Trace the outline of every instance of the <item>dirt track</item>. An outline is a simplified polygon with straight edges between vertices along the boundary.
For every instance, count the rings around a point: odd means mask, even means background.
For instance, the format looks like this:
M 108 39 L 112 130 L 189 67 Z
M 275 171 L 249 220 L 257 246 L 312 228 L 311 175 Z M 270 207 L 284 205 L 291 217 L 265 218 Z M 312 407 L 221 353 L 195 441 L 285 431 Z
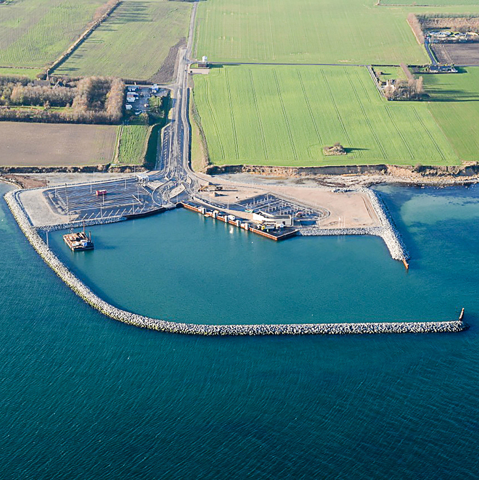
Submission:
M 115 148 L 117 127 L 113 126 L 85 125 L 25 123 L 19 122 L 0 122 L 0 166 L 32 166 L 93 165 L 110 163 L 113 157 Z

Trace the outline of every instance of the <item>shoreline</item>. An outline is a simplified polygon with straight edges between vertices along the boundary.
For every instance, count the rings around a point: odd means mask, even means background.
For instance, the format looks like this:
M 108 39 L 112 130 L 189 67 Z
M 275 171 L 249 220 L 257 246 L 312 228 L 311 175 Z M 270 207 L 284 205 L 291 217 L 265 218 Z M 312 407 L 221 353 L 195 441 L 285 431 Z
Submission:
M 17 197 L 19 190 L 11 190 L 5 194 L 4 198 L 12 214 L 28 241 L 46 263 L 70 289 L 92 307 L 109 318 L 138 327 L 170 333 L 207 336 L 247 336 L 270 335 L 339 335 L 362 334 L 449 333 L 456 333 L 466 330 L 468 326 L 463 319 L 462 314 L 458 320 L 421 322 L 379 322 L 323 324 L 271 324 L 249 325 L 207 325 L 171 322 L 152 318 L 140 315 L 117 308 L 103 300 L 94 293 L 69 270 L 50 249 L 40 236 L 37 230 L 31 224 Z

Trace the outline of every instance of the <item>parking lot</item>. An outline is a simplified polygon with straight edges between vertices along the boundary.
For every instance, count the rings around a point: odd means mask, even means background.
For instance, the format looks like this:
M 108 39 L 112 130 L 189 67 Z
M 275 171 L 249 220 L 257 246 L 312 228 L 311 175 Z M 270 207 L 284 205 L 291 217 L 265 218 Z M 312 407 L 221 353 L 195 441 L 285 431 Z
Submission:
M 151 86 L 127 85 L 127 88 L 125 104 L 126 111 L 131 114 L 138 115 L 149 112 L 149 101 L 152 96 L 159 97 L 165 96 L 167 94 L 167 90 L 160 88 L 156 85 Z
M 145 183 L 133 177 L 125 180 L 85 185 L 58 187 L 45 190 L 43 195 L 56 212 L 65 215 L 71 215 L 80 220 L 90 220 L 100 218 L 119 217 L 141 211 L 153 209 L 158 207 L 153 198 L 151 189 L 147 188 Z M 106 194 L 96 195 L 97 190 L 106 192 Z

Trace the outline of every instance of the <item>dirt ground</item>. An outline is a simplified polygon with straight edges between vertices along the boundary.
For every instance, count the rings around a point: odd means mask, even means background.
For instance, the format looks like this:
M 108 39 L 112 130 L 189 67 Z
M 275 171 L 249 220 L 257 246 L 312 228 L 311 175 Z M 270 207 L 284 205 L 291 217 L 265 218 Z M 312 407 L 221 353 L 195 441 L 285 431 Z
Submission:
M 278 194 L 295 201 L 305 206 L 313 207 L 320 207 L 329 211 L 329 216 L 321 221 L 321 228 L 351 228 L 380 226 L 380 222 L 375 213 L 367 195 L 356 191 L 334 193 L 330 188 L 315 186 L 269 185 L 265 186 L 230 182 L 216 176 L 213 182 L 223 185 L 223 190 L 216 193 L 216 200 L 226 203 L 233 203 L 250 197 L 268 192 Z M 211 177 L 201 174 L 197 175 L 207 181 L 211 181 Z M 245 212 L 242 216 L 249 216 Z
M 479 66 L 479 42 L 474 43 L 450 44 L 435 44 L 432 48 L 439 62 L 439 63 L 461 65 Z
M 0 166 L 65 166 L 93 165 L 110 163 L 115 153 L 117 126 L 93 125 L 56 124 L 49 124 L 14 122 L 0 122 Z
M 3 176 L 6 180 L 16 184 L 25 189 L 32 188 L 46 187 L 47 183 L 46 181 L 30 177 L 31 176 L 18 175 L 14 175 L 8 174 Z
M 179 49 L 186 45 L 186 38 L 183 37 L 177 44 L 170 48 L 169 52 L 161 67 L 156 74 L 150 78 L 150 81 L 155 83 L 166 84 L 171 82 L 175 78 L 176 64 L 177 57 Z

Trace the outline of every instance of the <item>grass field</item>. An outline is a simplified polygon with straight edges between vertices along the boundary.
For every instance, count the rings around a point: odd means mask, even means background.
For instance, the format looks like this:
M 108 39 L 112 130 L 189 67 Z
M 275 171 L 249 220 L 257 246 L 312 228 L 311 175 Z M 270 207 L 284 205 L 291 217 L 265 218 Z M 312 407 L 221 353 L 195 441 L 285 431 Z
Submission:
M 83 125 L 59 124 L 43 124 L 12 122 L 0 122 L 0 165 L 13 166 L 44 166 L 87 165 L 106 164 L 111 162 L 115 153 L 117 126 Z
M 296 67 L 232 66 L 212 70 L 209 75 L 195 77 L 194 96 L 208 143 L 211 162 L 217 164 L 248 164 L 308 166 L 317 165 L 364 164 L 390 163 L 395 164 L 455 164 L 460 162 L 452 147 L 432 116 L 426 102 L 387 102 L 379 95 L 366 68 L 344 67 Z M 345 156 L 323 156 L 323 146 L 341 142 L 350 152 Z
M 379 74 L 380 79 L 385 82 L 389 80 L 397 79 L 402 80 L 407 80 L 406 75 L 402 68 L 398 67 L 384 66 L 374 67 L 376 74 Z
M 139 123 L 137 124 L 122 125 L 121 130 L 121 134 L 118 151 L 118 156 L 117 163 L 121 165 L 139 165 L 143 164 L 145 155 L 146 145 L 148 139 L 150 128 L 146 123 Z
M 424 75 L 426 91 L 432 96 L 429 108 L 438 123 L 447 136 L 461 159 L 468 161 L 479 161 L 479 67 L 464 69 L 465 73 L 450 75 Z
M 378 63 L 391 64 L 428 62 L 425 53 L 417 43 L 406 21 L 409 9 L 376 7 L 373 0 L 295 0 L 294 5 L 288 0 L 265 0 L 261 2 L 254 0 L 209 0 L 199 4 L 197 27 L 197 56 L 206 55 L 213 61 L 285 62 L 292 63 L 359 63 L 363 64 Z
M 426 6 L 477 6 L 477 0 L 421 0 L 417 1 L 409 0 L 381 0 L 381 5 L 400 5 L 413 6 L 417 5 Z
M 42 72 L 42 69 L 38 69 L 12 68 L 1 68 L 0 66 L 0 76 L 23 76 L 27 77 L 31 79 L 35 79 L 38 74 Z
M 40 68 L 47 64 L 52 62 L 85 30 L 86 26 L 92 19 L 97 8 L 105 2 L 105 0 L 15 0 L 14 2 L 4 5 L 0 5 L 0 66 L 31 67 Z
M 153 76 L 161 67 L 166 58 L 171 47 L 178 43 L 181 38 L 187 36 L 191 7 L 191 3 L 160 0 L 125 0 L 115 11 L 110 18 L 99 27 L 74 53 L 68 60 L 57 69 L 54 73 L 72 75 L 96 75 L 117 76 L 130 79 L 147 79 Z

